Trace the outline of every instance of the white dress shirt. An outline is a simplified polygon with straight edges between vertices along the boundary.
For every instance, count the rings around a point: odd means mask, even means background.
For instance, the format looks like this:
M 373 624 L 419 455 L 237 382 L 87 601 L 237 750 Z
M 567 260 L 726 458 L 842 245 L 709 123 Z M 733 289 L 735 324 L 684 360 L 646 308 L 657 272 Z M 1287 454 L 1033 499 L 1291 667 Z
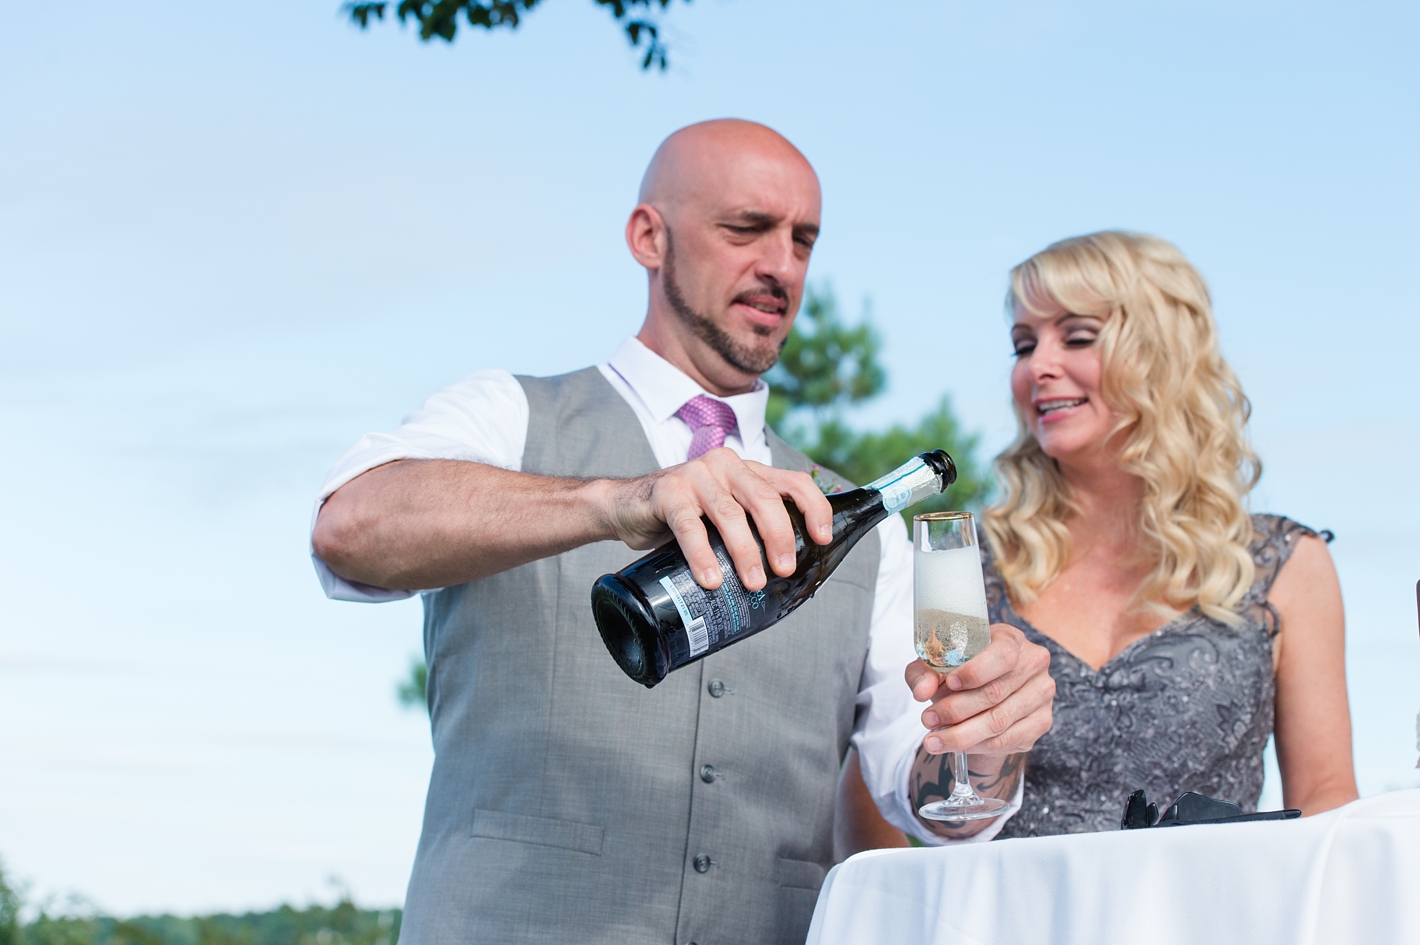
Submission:
M 923 829 L 906 794 L 911 766 L 926 731 L 919 718 L 924 706 L 914 701 L 902 675 L 907 664 L 917 658 L 913 640 L 913 568 L 910 542 L 901 517 L 892 514 L 878 526 L 881 553 L 871 621 L 869 648 L 856 700 L 857 718 L 852 740 L 859 753 L 863 777 L 881 812 L 890 822 L 932 844 L 945 842 Z M 323 501 L 350 480 L 375 467 L 400 459 L 451 459 L 477 462 L 520 471 L 530 413 L 524 390 L 509 371 L 485 369 L 434 394 L 394 432 L 367 434 L 336 463 L 322 488 L 312 516 L 312 528 Z M 636 414 L 661 469 L 686 462 L 693 431 L 675 414 L 686 401 L 707 391 L 633 337 L 627 338 L 599 371 Z M 734 411 L 739 428 L 723 444 L 747 460 L 773 464 L 764 428 L 769 387 L 761 380 L 750 393 L 719 398 Z M 418 592 L 390 590 L 345 581 L 312 554 L 326 596 L 339 600 L 377 602 L 408 598 Z M 1010 814 L 972 838 L 979 841 L 995 836 Z M 1019 789 L 1010 813 L 1020 806 Z

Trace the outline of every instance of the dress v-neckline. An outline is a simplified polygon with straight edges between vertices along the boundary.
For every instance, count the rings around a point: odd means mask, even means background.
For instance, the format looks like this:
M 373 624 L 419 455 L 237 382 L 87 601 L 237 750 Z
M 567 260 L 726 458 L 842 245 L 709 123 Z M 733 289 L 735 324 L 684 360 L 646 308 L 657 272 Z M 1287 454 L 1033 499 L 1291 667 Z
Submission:
M 1166 631 L 1193 615 L 1195 608 L 1182 612 L 1148 633 L 1135 639 L 1097 668 L 1034 625 L 1031 621 L 1019 614 L 1002 586 L 1003 603 L 1018 624 L 1048 642 L 1050 648 L 1070 658 L 1096 675 L 1106 675 L 1106 669 L 1145 642 L 1160 636 Z

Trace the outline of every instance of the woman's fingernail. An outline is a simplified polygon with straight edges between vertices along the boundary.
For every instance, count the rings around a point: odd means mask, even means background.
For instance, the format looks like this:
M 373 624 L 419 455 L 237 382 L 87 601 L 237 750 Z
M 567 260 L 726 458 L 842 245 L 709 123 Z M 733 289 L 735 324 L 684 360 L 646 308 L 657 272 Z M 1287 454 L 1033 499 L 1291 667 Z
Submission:
M 721 573 L 718 568 L 711 567 L 704 570 L 704 579 L 703 584 L 712 584 L 721 580 Z
M 795 559 L 793 555 L 789 554 L 785 554 L 778 557 L 778 565 L 781 570 L 789 570 L 793 568 L 795 564 Z
M 930 728 L 935 728 L 939 727 L 940 723 L 939 717 L 935 711 L 929 709 L 924 712 L 922 718 L 924 726 Z
M 955 673 L 947 677 L 947 686 L 954 691 L 962 690 L 963 686 L 963 683 Z
M 752 583 L 759 583 L 764 581 L 764 574 L 762 569 L 757 565 L 751 568 L 749 575 L 749 581 Z
M 940 739 L 935 737 L 928 737 L 925 742 L 925 746 L 929 753 L 934 754 L 941 754 L 943 751 L 943 745 Z

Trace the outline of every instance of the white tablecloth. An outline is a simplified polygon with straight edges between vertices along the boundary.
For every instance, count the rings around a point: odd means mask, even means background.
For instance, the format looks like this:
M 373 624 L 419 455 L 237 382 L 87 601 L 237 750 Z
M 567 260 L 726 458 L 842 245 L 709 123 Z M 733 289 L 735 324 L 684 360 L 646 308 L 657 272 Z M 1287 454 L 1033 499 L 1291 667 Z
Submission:
M 1420 789 L 1378 795 L 1318 816 L 1293 821 L 1193 826 L 1000 841 L 944 848 L 873 851 L 853 857 L 832 870 L 823 884 L 808 937 L 808 945 L 1018 945 L 1172 945 L 1295 943 L 1420 944 Z

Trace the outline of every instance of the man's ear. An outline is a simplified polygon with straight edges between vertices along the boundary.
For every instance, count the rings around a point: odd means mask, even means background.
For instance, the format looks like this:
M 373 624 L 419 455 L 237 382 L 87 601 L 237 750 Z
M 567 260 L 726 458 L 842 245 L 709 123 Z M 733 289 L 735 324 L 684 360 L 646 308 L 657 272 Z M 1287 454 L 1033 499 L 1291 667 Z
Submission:
M 656 271 L 663 267 L 667 245 L 667 230 L 665 222 L 658 210 L 649 204 L 641 203 L 633 210 L 626 227 L 626 240 L 631 253 L 638 263 L 649 270 Z

